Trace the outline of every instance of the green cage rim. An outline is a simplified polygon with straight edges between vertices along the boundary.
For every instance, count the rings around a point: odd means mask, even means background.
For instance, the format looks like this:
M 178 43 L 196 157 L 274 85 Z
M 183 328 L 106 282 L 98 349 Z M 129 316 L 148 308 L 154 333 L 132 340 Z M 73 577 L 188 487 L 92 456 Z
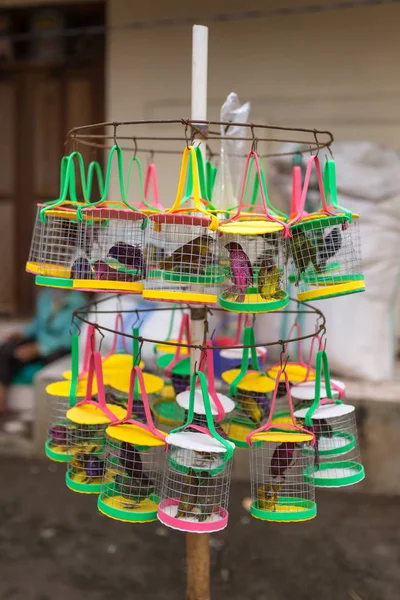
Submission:
M 154 495 L 150 495 L 149 499 L 153 501 L 157 504 L 157 510 L 138 513 L 129 510 L 119 509 L 108 505 L 101 497 L 107 493 L 107 497 L 114 497 L 120 495 L 115 489 L 114 484 L 110 484 L 103 484 L 98 500 L 98 504 L 97 505 L 100 512 L 112 518 L 123 521 L 136 522 L 136 523 L 153 521 L 157 520 L 158 504 L 160 500 L 159 496 Z
M 75 453 L 61 452 L 56 452 L 52 449 L 51 445 L 51 441 L 49 438 L 45 443 L 45 452 L 47 457 L 53 461 L 56 462 L 64 463 L 69 462 L 73 459 Z
M 268 302 L 255 302 L 239 303 L 235 301 L 226 300 L 221 293 L 219 297 L 219 303 L 221 307 L 233 312 L 246 313 L 256 313 L 269 312 L 285 308 L 289 303 L 289 297 L 287 292 L 282 291 L 282 298 L 280 299 Z M 257 288 L 248 288 L 247 293 L 257 293 Z
M 40 275 L 36 275 L 35 280 L 35 284 L 39 286 L 51 287 L 58 288 L 73 288 L 73 280 L 71 279 L 47 276 Z
M 270 511 L 264 510 L 257 507 L 258 501 L 253 501 L 250 508 L 251 515 L 258 519 L 277 522 L 290 522 L 310 520 L 316 516 L 317 512 L 317 507 L 316 502 L 304 498 L 287 497 L 279 499 L 278 504 L 282 506 L 287 505 L 296 505 L 303 509 L 296 511 L 291 511 L 286 513 L 282 512 Z
M 101 489 L 101 483 L 96 484 L 90 483 L 82 483 L 74 481 L 70 476 L 67 470 L 66 477 L 66 484 L 68 488 L 72 491 L 80 493 L 93 494 L 99 494 Z
M 316 487 L 343 487 L 356 484 L 365 478 L 365 471 L 363 465 L 355 461 L 337 461 L 335 462 L 328 462 L 320 464 L 319 469 L 314 466 L 307 467 L 304 471 L 304 482 L 312 484 Z M 331 477 L 321 478 L 316 478 L 312 475 L 317 471 L 324 471 L 328 469 L 340 469 L 338 468 L 345 469 L 346 468 L 351 469 L 355 469 L 357 472 L 346 477 L 339 477 L 335 478 Z

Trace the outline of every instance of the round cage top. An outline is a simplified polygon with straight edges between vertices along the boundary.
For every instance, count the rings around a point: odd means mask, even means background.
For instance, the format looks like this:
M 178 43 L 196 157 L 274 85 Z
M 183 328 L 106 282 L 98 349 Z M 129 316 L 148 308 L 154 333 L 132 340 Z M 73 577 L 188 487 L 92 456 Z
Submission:
M 46 393 L 52 396 L 56 396 L 69 398 L 71 394 L 72 382 L 70 381 L 60 381 L 49 384 L 46 388 Z M 87 381 L 83 380 L 78 381 L 75 395 L 78 397 L 86 397 L 86 382 Z M 97 395 L 97 384 L 94 380 L 93 385 L 92 393 Z
M 226 359 L 233 360 L 237 360 L 240 362 L 242 358 L 243 350 L 240 348 L 232 348 L 228 349 L 220 350 L 220 357 Z M 256 350 L 257 355 L 263 362 L 266 358 L 267 352 L 266 348 L 257 347 Z
M 107 224 L 108 219 L 121 219 L 133 221 L 138 221 L 147 219 L 146 214 L 138 210 L 134 210 L 134 209 L 121 202 L 106 201 L 97 206 L 87 206 L 80 211 L 83 220 L 88 221 L 103 221 Z
M 117 352 L 105 358 L 102 362 L 102 366 L 103 374 L 106 380 L 108 375 L 115 375 L 122 371 L 129 371 L 132 367 L 133 359 L 132 355 L 123 353 L 119 353 Z M 67 380 L 72 380 L 72 370 L 68 370 L 63 372 L 63 377 Z M 83 381 L 87 379 L 87 373 L 81 373 L 78 378 Z M 139 366 L 143 370 L 146 364 L 141 360 Z
M 303 365 L 299 363 L 287 363 L 286 366 L 285 371 L 288 377 L 290 383 L 299 383 L 304 382 L 305 378 L 312 380 L 316 379 L 315 378 L 315 373 L 313 369 L 308 369 L 307 366 Z M 276 365 L 267 370 L 267 375 L 275 381 L 281 368 L 280 365 Z M 280 381 L 284 381 L 284 374 L 282 373 L 280 377 Z
M 195 392 L 194 403 L 194 411 L 196 414 L 205 415 L 206 411 L 201 390 L 196 388 Z M 221 403 L 225 413 L 229 413 L 233 411 L 235 407 L 235 403 L 227 396 L 221 393 L 217 393 L 218 398 Z M 190 391 L 188 390 L 178 394 L 176 397 L 176 403 L 187 411 L 189 409 Z M 211 411 L 213 416 L 218 416 L 218 410 L 211 396 L 210 397 Z
M 129 393 L 130 385 L 130 369 L 129 370 L 116 372 L 108 376 L 107 382 L 111 387 L 120 392 L 127 394 Z M 161 391 L 164 386 L 164 381 L 159 377 L 155 375 L 147 373 L 143 373 L 143 377 L 145 388 L 147 394 L 155 394 Z
M 92 404 L 82 404 L 69 409 L 66 415 L 68 419 L 78 424 L 85 425 L 108 425 L 113 421 L 105 414 L 99 406 L 95 406 Z M 106 407 L 111 413 L 115 415 L 115 422 L 124 419 L 126 415 L 126 409 L 113 404 L 106 404 Z
M 219 227 L 218 231 L 221 233 L 235 235 L 250 235 L 248 236 L 262 235 L 270 233 L 276 233 L 284 230 L 283 225 L 276 222 L 262 221 L 264 220 L 249 220 L 250 216 L 245 216 L 244 220 L 222 223 Z
M 201 216 L 193 214 L 165 213 L 158 214 L 159 213 L 149 216 L 150 222 L 154 223 L 156 229 L 159 231 L 162 231 L 162 224 L 172 225 L 176 225 L 176 224 L 208 228 L 209 228 L 211 218 L 206 216 Z M 157 229 L 158 225 L 159 229 Z
M 262 431 L 251 436 L 251 442 L 262 442 L 281 443 L 285 443 L 289 442 L 298 443 L 309 442 L 313 440 L 313 435 L 308 433 L 300 432 L 294 429 L 291 431 L 284 432 L 274 431 Z
M 315 394 L 315 380 L 309 383 L 313 385 L 306 385 L 302 384 L 294 385 L 291 389 L 291 395 L 293 399 L 300 400 L 314 400 Z M 322 397 L 326 397 L 327 393 L 326 387 L 322 384 L 320 391 Z M 332 395 L 335 399 L 339 396 L 339 392 L 336 390 L 332 390 Z
M 41 217 L 44 221 L 48 218 L 55 217 L 63 219 L 68 219 L 77 220 L 77 212 L 78 208 L 86 206 L 84 202 L 73 202 L 69 201 L 69 202 L 52 207 L 50 207 L 45 204 L 37 204 L 38 208 L 41 208 Z
M 355 412 L 355 406 L 341 403 L 334 404 L 333 402 L 329 404 L 325 404 L 317 408 L 311 416 L 312 419 L 322 419 L 333 418 L 343 416 Z M 305 418 L 310 409 L 308 408 L 304 408 L 298 410 L 294 412 L 295 417 L 300 418 Z
M 204 433 L 185 431 L 179 431 L 181 432 L 172 433 L 166 437 L 167 444 L 184 449 L 200 452 L 217 453 L 223 454 L 227 452 L 226 446 L 216 439 Z M 230 444 L 232 448 L 236 448 L 232 442 L 225 440 L 225 444 Z
M 125 423 L 121 424 L 108 426 L 105 433 L 114 440 L 120 442 L 126 442 L 132 445 L 150 447 L 166 445 L 162 438 L 155 435 L 149 431 L 133 423 Z M 163 436 L 167 435 L 160 430 L 156 430 Z
M 275 381 L 270 377 L 264 373 L 257 371 L 248 371 L 238 385 L 237 388 L 244 391 L 265 393 L 272 392 L 275 387 Z M 222 378 L 225 383 L 230 384 L 237 378 L 241 371 L 240 369 L 232 369 L 223 373 L 222 374 Z

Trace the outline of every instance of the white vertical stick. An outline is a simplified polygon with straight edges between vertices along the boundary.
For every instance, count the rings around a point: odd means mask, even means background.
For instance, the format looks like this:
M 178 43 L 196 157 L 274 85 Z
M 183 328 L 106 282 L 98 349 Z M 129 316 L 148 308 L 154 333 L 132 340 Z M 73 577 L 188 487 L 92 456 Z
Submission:
M 207 88 L 208 66 L 208 27 L 200 25 L 194 25 L 192 31 L 192 87 L 191 110 L 191 119 L 200 121 L 207 120 Z M 204 326 L 204 318 L 201 317 L 201 311 L 197 309 L 191 313 L 191 342 L 195 344 L 201 344 L 203 340 Z M 192 350 L 191 355 L 192 368 L 196 362 L 199 367 L 200 357 L 200 352 L 197 350 Z M 205 156 L 205 145 L 203 142 L 200 147 L 204 158 Z

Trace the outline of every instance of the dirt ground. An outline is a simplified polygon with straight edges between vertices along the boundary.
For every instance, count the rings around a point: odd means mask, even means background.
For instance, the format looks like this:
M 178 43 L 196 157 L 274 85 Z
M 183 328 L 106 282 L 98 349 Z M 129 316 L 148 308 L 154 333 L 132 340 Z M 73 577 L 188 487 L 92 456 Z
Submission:
M 64 467 L 42 462 L 11 459 L 0 459 L 0 471 L 3 484 L 0 489 L 0 600 L 185 600 L 185 535 L 165 528 L 158 524 L 129 525 L 113 521 L 101 515 L 96 508 L 96 497 L 74 494 L 64 486 Z M 318 493 L 318 516 L 313 522 L 299 524 L 269 524 L 252 519 L 242 505 L 242 499 L 249 493 L 247 484 L 234 484 L 231 491 L 229 529 L 211 538 L 212 582 L 212 599 L 224 600 L 400 600 L 400 523 L 399 500 L 334 491 Z

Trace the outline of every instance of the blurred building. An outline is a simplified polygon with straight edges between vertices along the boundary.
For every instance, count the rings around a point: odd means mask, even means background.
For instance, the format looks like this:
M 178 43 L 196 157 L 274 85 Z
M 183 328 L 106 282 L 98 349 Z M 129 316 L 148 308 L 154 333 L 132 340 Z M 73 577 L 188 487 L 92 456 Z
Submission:
M 0 312 L 13 314 L 29 312 L 32 300 L 32 277 L 24 274 L 24 265 L 28 252 L 35 202 L 57 198 L 59 190 L 59 164 L 66 132 L 72 126 L 109 119 L 153 119 L 185 117 L 190 113 L 191 29 L 189 24 L 164 27 L 156 24 L 142 29 L 123 28 L 130 22 L 168 19 L 196 15 L 198 21 L 210 25 L 209 72 L 209 117 L 218 118 L 221 103 L 230 91 L 236 91 L 242 100 L 251 100 L 251 121 L 330 129 L 339 140 L 370 140 L 397 148 L 400 129 L 397 107 L 400 87 L 396 74 L 400 43 L 396 28 L 400 15 L 400 5 L 367 5 L 323 12 L 307 11 L 264 18 L 209 22 L 207 18 L 218 13 L 286 6 L 303 7 L 309 3 L 304 0 L 252 0 L 244 6 L 242 0 L 205 0 L 201 3 L 184 3 L 180 0 L 140 2 L 132 0 L 109 0 L 105 2 L 72 2 L 1 0 L 0 15 L 10 20 L 0 22 L 0 29 L 17 33 L 48 26 L 45 15 L 50 6 L 60 29 L 105 23 L 110 29 L 103 35 L 62 37 L 51 49 L 47 43 L 41 50 L 30 43 L 14 42 L 10 57 L 4 56 L 0 62 L 0 159 L 0 255 L 2 259 L 3 284 L 0 288 Z M 176 180 L 170 175 L 172 157 L 157 164 L 163 197 L 168 204 L 174 196 Z M 315 0 L 309 4 L 325 4 L 324 0 Z

